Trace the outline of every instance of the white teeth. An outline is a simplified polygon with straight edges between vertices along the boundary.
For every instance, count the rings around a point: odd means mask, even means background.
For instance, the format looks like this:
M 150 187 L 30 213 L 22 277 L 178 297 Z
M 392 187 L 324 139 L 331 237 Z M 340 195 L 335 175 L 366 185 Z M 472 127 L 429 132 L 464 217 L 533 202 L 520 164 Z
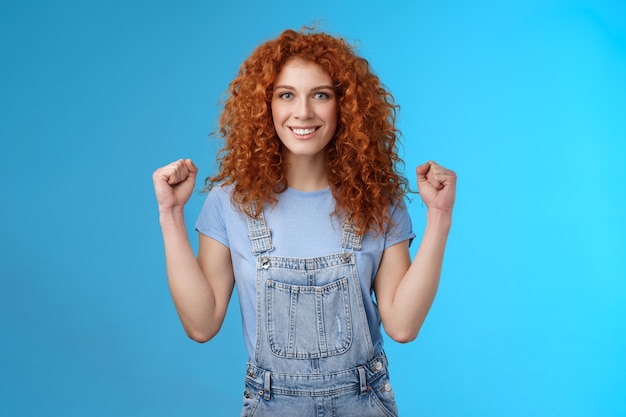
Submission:
M 295 134 L 300 135 L 307 135 L 312 133 L 317 129 L 313 128 L 303 129 L 293 128 L 295 129 L 292 129 Z

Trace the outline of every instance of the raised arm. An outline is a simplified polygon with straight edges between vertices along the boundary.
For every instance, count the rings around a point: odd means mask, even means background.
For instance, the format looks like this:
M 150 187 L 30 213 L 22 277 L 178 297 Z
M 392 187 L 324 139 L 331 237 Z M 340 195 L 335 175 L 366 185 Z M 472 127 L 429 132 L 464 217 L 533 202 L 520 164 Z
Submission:
M 456 174 L 432 162 L 428 162 L 416 168 L 418 188 L 423 201 L 427 207 L 427 222 L 420 246 L 412 263 L 406 241 L 387 248 L 383 255 L 374 286 L 382 323 L 387 334 L 394 340 L 404 343 L 415 340 L 431 306 L 438 288 L 446 242 L 451 225 L 456 188 Z
M 190 159 L 181 159 L 158 169 L 153 174 L 153 180 L 159 211 L 165 250 L 166 268 L 170 290 L 181 322 L 188 336 L 197 342 L 206 342 L 217 334 L 223 322 L 234 285 L 234 279 L 229 249 L 213 239 L 201 234 L 197 259 L 189 241 L 184 218 L 184 207 L 193 191 L 198 170 Z

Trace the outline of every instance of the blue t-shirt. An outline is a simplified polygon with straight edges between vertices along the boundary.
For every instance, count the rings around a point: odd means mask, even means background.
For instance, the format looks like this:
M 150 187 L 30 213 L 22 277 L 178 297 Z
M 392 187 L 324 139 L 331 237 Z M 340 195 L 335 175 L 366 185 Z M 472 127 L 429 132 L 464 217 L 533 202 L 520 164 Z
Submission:
M 278 196 L 278 203 L 273 206 L 266 204 L 263 209 L 275 249 L 270 255 L 277 256 L 303 258 L 319 257 L 343 251 L 340 244 L 342 234 L 341 219 L 331 215 L 335 204 L 330 188 L 311 192 L 304 192 L 289 188 Z M 244 339 L 250 358 L 254 355 L 257 319 L 256 308 L 256 284 L 255 267 L 256 257 L 252 252 L 252 245 L 248 237 L 247 218 L 232 201 L 230 193 L 232 187 L 215 187 L 209 192 L 196 223 L 196 229 L 201 233 L 216 240 L 230 249 L 237 291 L 241 308 Z M 371 230 L 363 237 L 362 250 L 354 252 L 369 326 L 375 352 L 383 348 L 379 313 L 373 297 L 373 284 L 384 249 L 398 243 L 415 238 L 405 203 L 391 207 L 392 226 L 377 236 Z

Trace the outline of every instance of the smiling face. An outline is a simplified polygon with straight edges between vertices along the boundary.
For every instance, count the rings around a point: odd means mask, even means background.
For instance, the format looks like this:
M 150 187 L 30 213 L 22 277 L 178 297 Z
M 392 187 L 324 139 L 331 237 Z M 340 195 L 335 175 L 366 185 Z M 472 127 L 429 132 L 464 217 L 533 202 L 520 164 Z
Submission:
M 299 158 L 306 158 L 321 162 L 324 161 L 324 149 L 331 140 L 336 131 L 338 115 L 338 107 L 335 89 L 331 78 L 320 66 L 312 62 L 296 58 L 289 61 L 282 68 L 275 81 L 271 105 L 274 126 L 279 137 L 284 146 L 286 162 L 293 163 Z

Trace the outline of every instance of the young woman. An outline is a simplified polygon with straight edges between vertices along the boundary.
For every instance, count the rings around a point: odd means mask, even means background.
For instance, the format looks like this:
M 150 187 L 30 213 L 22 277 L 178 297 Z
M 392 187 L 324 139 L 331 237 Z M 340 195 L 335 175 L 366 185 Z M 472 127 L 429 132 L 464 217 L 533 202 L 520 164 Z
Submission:
M 183 209 L 194 188 L 197 169 L 190 159 L 177 161 L 156 170 L 153 177 L 165 247 L 169 285 L 181 321 L 189 337 L 202 343 L 211 339 L 220 329 L 235 284 L 240 298 L 245 342 L 250 358 L 247 365 L 242 416 L 397 416 L 397 408 L 389 380 L 380 324 L 392 339 L 404 343 L 415 339 L 431 305 L 437 289 L 455 198 L 456 174 L 430 161 L 416 168 L 417 182 L 422 200 L 427 207 L 427 223 L 419 249 L 412 263 L 408 247 L 414 236 L 404 199 L 409 183 L 397 169 L 399 163 L 394 101 L 364 60 L 344 40 L 322 33 L 285 31 L 277 38 L 260 45 L 241 67 L 231 86 L 220 120 L 220 131 L 225 140 L 217 175 L 207 178 L 208 196 L 196 224 L 199 235 L 199 249 L 196 259 L 186 232 Z

